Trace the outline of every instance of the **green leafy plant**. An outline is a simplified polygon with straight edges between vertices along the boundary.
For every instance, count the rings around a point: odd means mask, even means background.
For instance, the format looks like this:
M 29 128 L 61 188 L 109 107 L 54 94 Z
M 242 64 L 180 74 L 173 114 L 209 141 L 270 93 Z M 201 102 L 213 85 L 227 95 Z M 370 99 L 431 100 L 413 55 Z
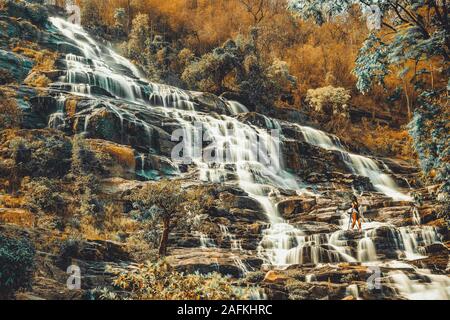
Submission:
M 15 239 L 7 237 L 4 235 L 0 234 L 0 297 L 3 296 L 6 298 L 17 290 L 29 287 L 31 283 L 33 270 L 34 270 L 34 260 L 35 250 L 29 241 L 25 239 Z

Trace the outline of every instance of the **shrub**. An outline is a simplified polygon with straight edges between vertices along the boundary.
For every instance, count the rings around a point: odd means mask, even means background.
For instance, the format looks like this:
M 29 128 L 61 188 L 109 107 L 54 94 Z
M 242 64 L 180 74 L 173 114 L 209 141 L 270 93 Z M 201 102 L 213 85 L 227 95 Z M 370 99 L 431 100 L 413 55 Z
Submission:
M 343 88 L 336 88 L 332 86 L 328 86 L 321 88 L 308 90 L 306 99 L 312 108 L 317 112 L 325 115 L 330 118 L 334 116 L 342 115 L 347 118 L 348 112 L 348 103 L 351 98 L 350 92 Z
M 16 100 L 6 98 L 0 90 L 0 130 L 8 129 L 17 128 L 21 125 L 22 117 L 22 112 L 15 101 Z M 1 79 L 1 72 L 0 77 Z
M 82 137 L 76 136 L 73 140 L 73 144 L 71 162 L 71 176 L 74 178 L 72 192 L 77 204 L 76 212 L 82 216 L 85 215 L 91 215 L 95 217 L 99 225 L 103 219 L 104 209 L 103 205 L 96 195 L 99 186 L 97 174 L 103 174 L 105 170 L 102 165 L 95 152 L 90 147 Z
M 13 75 L 9 71 L 4 69 L 0 69 L 0 85 L 3 85 L 12 83 L 16 81 Z
M 59 190 L 59 184 L 55 180 L 51 180 L 47 178 L 41 178 L 39 179 L 33 180 L 25 185 L 26 196 L 25 196 L 27 205 L 32 211 L 37 212 L 55 213 L 56 215 L 60 215 L 64 212 L 66 208 L 66 204 L 64 199 L 62 195 Z
M 9 144 L 9 149 L 11 152 L 11 157 L 13 161 L 13 165 L 10 171 L 9 176 L 9 192 L 13 193 L 17 191 L 21 184 L 22 179 L 26 174 L 28 172 L 27 168 L 27 164 L 31 158 L 31 151 L 29 148 L 29 146 L 25 140 L 21 138 L 16 138 L 11 140 Z
M 104 174 L 105 170 L 95 151 L 91 148 L 81 136 L 75 136 L 73 140 L 72 146 L 71 169 L 72 174 L 79 176 L 83 176 L 100 174 Z M 95 181 L 89 187 L 94 188 L 96 184 Z
M 82 249 L 83 244 L 81 240 L 72 238 L 69 238 L 64 241 L 61 245 L 59 251 L 59 255 L 57 261 L 58 266 L 64 269 L 70 265 L 71 263 L 71 259 L 76 258 L 78 258 Z
M 221 300 L 248 299 L 251 293 L 249 290 L 235 287 L 232 285 L 230 279 L 222 276 L 216 273 L 207 275 L 201 275 L 197 274 L 189 275 L 184 275 L 174 270 L 171 266 L 164 262 L 160 262 L 155 264 L 148 263 L 130 271 L 115 271 L 117 275 L 113 283 L 115 287 L 125 291 L 126 293 L 117 293 L 113 295 L 104 293 L 100 298 L 107 299 L 117 299 L 130 298 L 136 300 Z
M 26 288 L 30 286 L 34 267 L 34 260 L 35 250 L 29 241 L 25 239 L 13 239 L 0 234 L 0 296 L 5 295 L 5 298 L 21 288 Z
M 71 143 L 67 138 L 54 132 L 44 131 L 14 130 L 9 134 L 5 132 L 3 137 L 9 145 L 7 154 L 14 164 L 12 168 L 15 172 L 21 176 L 29 176 L 35 178 L 41 177 L 60 178 L 67 174 L 70 167 Z

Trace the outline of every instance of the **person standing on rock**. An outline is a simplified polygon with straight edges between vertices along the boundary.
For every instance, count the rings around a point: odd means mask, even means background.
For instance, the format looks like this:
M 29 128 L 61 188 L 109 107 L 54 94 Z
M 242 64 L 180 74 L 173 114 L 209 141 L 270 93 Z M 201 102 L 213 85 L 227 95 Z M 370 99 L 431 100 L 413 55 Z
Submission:
M 361 213 L 360 215 L 359 204 L 358 199 L 355 197 L 353 197 L 351 211 L 351 219 L 352 223 L 351 230 L 354 230 L 356 223 L 358 223 L 358 228 L 360 232 L 362 232 Z

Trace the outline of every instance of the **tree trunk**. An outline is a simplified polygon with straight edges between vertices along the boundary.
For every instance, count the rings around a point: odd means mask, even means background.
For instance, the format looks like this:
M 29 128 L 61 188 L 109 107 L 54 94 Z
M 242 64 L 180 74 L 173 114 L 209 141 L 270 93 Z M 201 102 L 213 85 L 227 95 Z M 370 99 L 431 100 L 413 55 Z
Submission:
M 170 229 L 170 221 L 169 219 L 165 219 L 163 222 L 163 232 L 160 243 L 159 251 L 159 255 L 162 257 L 166 256 L 167 252 L 167 247 Z
M 410 97 L 408 92 L 408 88 L 406 83 L 405 80 L 403 80 L 405 96 L 406 98 L 407 109 L 408 115 L 408 120 L 411 120 L 412 116 L 411 106 Z
M 131 32 L 132 26 L 132 9 L 131 0 L 128 0 L 127 3 L 127 8 L 128 20 L 127 24 L 128 34 L 132 33 Z

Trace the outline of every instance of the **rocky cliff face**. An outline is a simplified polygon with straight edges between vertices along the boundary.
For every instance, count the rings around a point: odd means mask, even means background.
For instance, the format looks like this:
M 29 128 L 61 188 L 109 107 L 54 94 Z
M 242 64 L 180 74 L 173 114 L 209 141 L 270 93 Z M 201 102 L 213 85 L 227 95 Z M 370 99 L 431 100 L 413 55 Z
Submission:
M 2 10 L 0 14 L 0 67 L 14 79 L 3 86 L 22 108 L 24 115 L 21 130 L 2 131 L 0 138 L 0 152 L 3 179 L 15 171 L 10 141 L 19 138 L 30 147 L 31 156 L 27 160 L 23 176 L 52 178 L 68 185 L 74 135 L 82 135 L 100 160 L 97 185 L 99 201 L 111 201 L 122 208 L 120 215 L 129 219 L 134 205 L 125 199 L 128 193 L 160 179 L 180 179 L 186 189 L 199 188 L 211 196 L 211 205 L 195 218 L 196 226 L 176 228 L 170 235 L 168 263 L 183 272 L 219 272 L 233 277 L 242 286 L 255 285 L 261 288 L 261 297 L 272 299 L 381 299 L 450 298 L 450 284 L 448 261 L 448 226 L 439 215 L 440 208 L 431 190 L 421 187 L 417 181 L 418 169 L 394 159 L 379 159 L 357 154 L 358 150 L 350 145 L 343 145 L 338 138 L 308 126 L 306 116 L 297 117 L 301 122 L 273 119 L 257 113 L 239 113 L 231 101 L 205 93 L 190 92 L 145 81 L 131 63 L 78 27 L 68 24 L 61 18 L 52 18 L 43 24 L 22 10 Z M 69 253 L 62 262 L 58 245 L 67 238 L 67 230 L 47 226 L 17 199 L 2 194 L 3 206 L 0 210 L 1 233 L 28 238 L 39 248 L 34 283 L 29 292 L 20 294 L 16 298 L 84 298 L 83 293 L 100 286 L 110 286 L 112 275 L 106 271 L 108 266 L 126 269 L 149 258 L 145 248 L 135 249 L 130 241 L 140 229 L 118 231 L 113 239 L 96 239 L 87 235 L 75 252 Z M 231 160 L 208 163 L 194 156 L 191 165 L 173 161 L 172 152 L 179 142 L 172 139 L 173 131 L 193 128 L 197 124 L 231 154 Z M 257 163 L 244 144 L 250 135 L 272 146 L 280 142 L 281 159 L 271 158 L 271 166 Z M 358 196 L 364 216 L 362 233 L 348 230 L 350 198 L 354 193 Z M 64 287 L 68 262 L 81 266 L 83 277 L 83 291 L 71 291 Z M 424 196 L 418 212 L 413 212 L 411 190 Z M 271 137 L 266 130 L 278 130 L 280 137 Z M 370 280 L 375 271 L 378 276 L 376 286 Z

